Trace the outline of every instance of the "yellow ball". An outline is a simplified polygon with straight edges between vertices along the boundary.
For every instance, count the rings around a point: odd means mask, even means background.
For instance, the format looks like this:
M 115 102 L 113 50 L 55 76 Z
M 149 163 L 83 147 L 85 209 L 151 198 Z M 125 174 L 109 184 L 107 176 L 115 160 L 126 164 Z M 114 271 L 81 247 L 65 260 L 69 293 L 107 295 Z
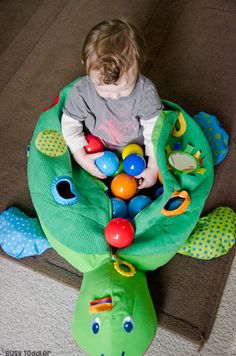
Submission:
M 144 156 L 144 154 L 143 150 L 139 145 L 135 144 L 128 144 L 127 147 L 126 145 L 122 151 L 122 159 L 124 160 L 128 155 L 133 154 L 138 154 L 142 156 Z

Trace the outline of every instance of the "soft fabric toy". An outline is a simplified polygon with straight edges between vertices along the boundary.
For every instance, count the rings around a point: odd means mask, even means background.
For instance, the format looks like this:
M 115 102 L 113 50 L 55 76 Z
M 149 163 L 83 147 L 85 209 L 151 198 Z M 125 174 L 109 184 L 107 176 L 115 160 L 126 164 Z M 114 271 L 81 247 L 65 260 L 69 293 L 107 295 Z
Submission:
M 200 259 L 212 259 L 224 255 L 232 248 L 235 243 L 236 229 L 236 215 L 234 211 L 228 207 L 218 207 L 211 213 L 199 219 L 194 229 L 186 243 L 177 252 L 188 256 Z M 41 228 L 38 219 L 29 217 L 23 212 L 17 208 L 11 207 L 0 214 L 0 246 L 7 254 L 15 258 L 22 258 L 41 254 L 46 250 L 52 247 Z
M 13 208 L 0 215 L 1 229 L 0 239 L 3 250 L 16 257 L 23 257 L 27 254 L 39 253 L 49 247 L 48 241 L 55 250 L 71 264 L 84 273 L 84 277 L 73 321 L 73 335 L 81 347 L 91 356 L 142 356 L 155 334 L 157 323 L 156 316 L 145 278 L 145 271 L 155 269 L 166 263 L 178 252 L 198 258 L 212 258 L 224 253 L 234 244 L 235 216 L 231 209 L 223 208 L 217 212 L 232 222 L 226 233 L 224 247 L 214 246 L 221 236 L 222 228 L 216 228 L 214 234 L 210 229 L 210 238 L 198 241 L 205 228 L 202 219 L 197 223 L 213 181 L 213 164 L 210 148 L 206 139 L 200 128 L 188 114 L 177 105 L 167 101 L 153 132 L 153 143 L 163 185 L 163 193 L 154 201 L 137 215 L 132 222 L 135 231 L 133 243 L 128 247 L 114 251 L 106 242 L 104 231 L 111 218 L 111 202 L 106 192 L 107 188 L 104 183 L 91 176 L 72 161 L 61 132 L 60 119 L 63 106 L 73 85 L 71 82 L 61 92 L 55 105 L 42 113 L 38 122 L 30 145 L 28 165 L 28 178 L 31 195 L 43 233 L 33 219 L 28 219 L 25 215 L 19 218 L 32 221 L 34 231 L 29 238 L 30 243 L 26 254 L 23 244 L 17 251 L 12 249 L 12 243 L 6 237 L 7 230 L 14 220 L 14 214 L 19 216 L 19 212 Z M 182 203 L 171 209 L 170 204 L 177 199 Z M 43 232 L 48 240 L 46 243 Z M 221 226 L 218 220 L 216 226 Z
M 198 124 L 202 129 L 210 145 L 212 153 L 213 159 L 215 165 L 219 164 L 226 156 L 228 152 L 228 147 L 229 137 L 226 131 L 221 127 L 220 123 L 217 118 L 213 115 L 208 114 L 204 112 L 200 112 L 192 117 Z

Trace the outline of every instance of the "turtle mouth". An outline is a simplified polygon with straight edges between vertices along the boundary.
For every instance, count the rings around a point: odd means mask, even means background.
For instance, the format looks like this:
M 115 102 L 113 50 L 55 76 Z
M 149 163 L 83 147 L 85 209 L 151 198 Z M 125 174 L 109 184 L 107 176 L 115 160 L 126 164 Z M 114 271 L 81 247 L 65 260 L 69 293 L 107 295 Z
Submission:
M 106 298 L 99 299 L 93 300 L 95 301 L 90 302 L 90 307 L 89 309 L 90 313 L 96 313 L 101 312 L 108 311 L 112 310 L 113 305 L 112 302 L 112 297 L 104 297 Z
M 125 356 L 125 352 L 124 350 L 121 354 L 121 356 Z M 102 352 L 101 356 L 105 356 L 104 352 L 103 354 Z

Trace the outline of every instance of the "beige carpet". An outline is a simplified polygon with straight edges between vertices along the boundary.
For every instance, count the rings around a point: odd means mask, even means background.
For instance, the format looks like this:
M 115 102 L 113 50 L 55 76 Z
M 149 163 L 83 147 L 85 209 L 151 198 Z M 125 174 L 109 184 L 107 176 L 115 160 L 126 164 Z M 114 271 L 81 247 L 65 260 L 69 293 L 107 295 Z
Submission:
M 0 259 L 0 336 L 0 356 L 6 356 L 6 350 L 23 350 L 36 350 L 46 350 L 51 351 L 50 356 L 82 356 L 86 355 L 76 345 L 71 335 L 71 319 L 78 293 L 75 289 L 45 277 L 14 262 L 6 259 Z M 215 323 L 211 334 L 203 349 L 198 353 L 198 346 L 180 336 L 160 327 L 157 332 L 152 344 L 144 356 L 236 356 L 236 350 L 236 260 L 235 258 L 228 278 Z

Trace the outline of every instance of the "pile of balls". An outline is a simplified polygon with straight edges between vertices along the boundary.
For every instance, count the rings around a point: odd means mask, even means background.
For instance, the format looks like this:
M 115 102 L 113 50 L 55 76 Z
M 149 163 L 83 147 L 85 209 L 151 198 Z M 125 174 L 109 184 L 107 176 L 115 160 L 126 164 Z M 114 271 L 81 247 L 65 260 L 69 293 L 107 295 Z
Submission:
M 99 170 L 107 176 L 112 178 L 110 188 L 112 195 L 111 199 L 112 209 L 112 215 L 113 219 L 108 223 L 105 229 L 105 237 L 110 245 L 117 248 L 122 248 L 128 246 L 132 242 L 134 234 L 133 226 L 131 222 L 137 214 L 147 206 L 152 203 L 152 199 L 145 195 L 136 195 L 138 188 L 135 177 L 141 174 L 146 167 L 146 162 L 144 158 L 144 154 L 142 148 L 136 144 L 130 144 L 125 147 L 122 152 L 122 161 L 120 162 L 117 156 L 114 152 L 107 150 L 104 151 L 104 144 L 98 137 L 91 135 L 87 135 L 86 138 L 88 144 L 85 148 L 86 152 L 91 153 L 104 152 L 104 154 L 96 159 L 95 163 Z
M 136 144 L 130 144 L 125 147 L 122 152 L 122 161 L 120 162 L 116 154 L 113 152 L 105 150 L 104 144 L 98 137 L 91 135 L 87 135 L 86 138 L 89 144 L 85 147 L 86 153 L 91 153 L 104 152 L 104 154 L 96 159 L 95 163 L 99 170 L 107 176 L 112 178 L 110 186 L 111 192 L 112 218 L 105 228 L 105 236 L 108 243 L 115 248 L 123 248 L 128 246 L 132 243 L 134 236 L 134 230 L 131 222 L 139 212 L 152 203 L 152 199 L 149 196 L 140 194 L 136 195 L 138 188 L 135 177 L 141 174 L 147 166 L 144 158 L 144 154 L 142 148 Z M 174 196 L 169 199 L 164 208 L 167 210 L 176 210 L 182 205 L 184 198 L 178 196 Z M 163 186 L 159 186 L 154 192 L 153 199 L 155 200 L 163 194 Z M 161 181 L 160 175 L 159 180 Z
M 97 137 L 90 134 L 85 137 L 88 143 L 85 147 L 86 153 L 93 153 L 104 152 L 102 156 L 99 157 L 94 161 L 99 170 L 112 179 L 110 183 L 112 212 L 112 218 L 105 228 L 105 236 L 108 243 L 115 248 L 123 248 L 128 246 L 132 243 L 134 236 L 134 229 L 131 222 L 139 212 L 152 203 L 152 199 L 149 196 L 140 194 L 136 195 L 138 188 L 135 177 L 141 174 L 146 167 L 146 163 L 144 158 L 144 154 L 142 148 L 136 144 L 130 144 L 125 147 L 122 152 L 122 161 L 120 162 L 117 156 L 114 152 L 106 150 L 102 141 Z M 178 197 L 171 197 L 165 206 L 165 209 L 170 210 L 176 210 L 182 203 L 184 198 Z M 156 199 L 163 194 L 163 186 L 156 188 L 153 199 Z

